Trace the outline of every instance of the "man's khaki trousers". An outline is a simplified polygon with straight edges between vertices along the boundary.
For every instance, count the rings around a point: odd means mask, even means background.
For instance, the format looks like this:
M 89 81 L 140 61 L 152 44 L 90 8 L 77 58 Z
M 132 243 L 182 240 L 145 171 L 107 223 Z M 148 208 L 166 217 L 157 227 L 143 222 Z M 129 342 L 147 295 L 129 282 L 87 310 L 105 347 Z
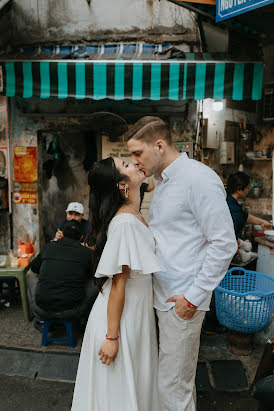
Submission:
M 196 411 L 196 396 L 195 379 L 199 348 L 201 327 L 205 315 L 205 311 L 197 311 L 192 319 L 188 321 L 179 317 L 174 308 L 167 311 L 161 311 L 157 310 L 157 314 L 159 325 L 159 338 L 160 342 L 159 353 L 159 391 L 161 411 Z

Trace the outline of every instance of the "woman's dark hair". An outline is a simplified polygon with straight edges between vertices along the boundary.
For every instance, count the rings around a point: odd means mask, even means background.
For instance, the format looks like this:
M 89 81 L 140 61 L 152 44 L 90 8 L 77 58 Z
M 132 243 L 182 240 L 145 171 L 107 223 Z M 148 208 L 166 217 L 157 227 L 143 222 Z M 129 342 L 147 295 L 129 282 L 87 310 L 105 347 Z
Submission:
M 63 228 L 63 233 L 64 237 L 68 237 L 79 241 L 82 235 L 80 222 L 79 222 L 75 220 L 69 220 L 71 221 L 66 221 Z
M 116 167 L 113 158 L 109 157 L 94 164 L 89 173 L 88 178 L 88 183 L 90 187 L 89 208 L 90 213 L 89 222 L 90 220 L 89 232 L 85 241 L 92 251 L 92 260 L 93 274 L 95 274 L 99 261 L 107 239 L 107 231 L 110 222 L 122 205 L 126 203 L 126 199 L 122 195 L 119 188 L 119 182 L 128 180 L 126 176 L 122 175 Z M 95 279 L 95 280 L 100 290 L 105 280 L 106 279 Z
M 228 177 L 227 184 L 227 191 L 229 194 L 233 194 L 239 190 L 243 190 L 249 185 L 251 178 L 250 180 L 250 176 L 242 172 L 237 172 L 233 174 L 232 174 Z

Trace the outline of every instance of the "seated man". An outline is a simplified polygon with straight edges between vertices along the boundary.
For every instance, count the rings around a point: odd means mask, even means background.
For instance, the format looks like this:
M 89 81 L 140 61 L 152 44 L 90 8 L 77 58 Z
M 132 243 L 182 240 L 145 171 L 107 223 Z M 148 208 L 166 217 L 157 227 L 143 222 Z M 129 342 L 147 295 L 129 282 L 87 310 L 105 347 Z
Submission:
M 64 319 L 68 320 L 77 319 L 87 319 L 93 303 L 97 296 L 97 289 L 93 284 L 91 262 L 91 250 L 80 243 L 82 235 L 80 222 L 72 220 L 65 223 L 63 229 L 63 237 L 58 241 L 49 243 L 44 246 L 38 256 L 30 263 L 30 267 L 33 272 L 38 274 L 38 279 L 35 274 L 31 273 L 27 279 L 29 301 L 33 312 L 35 316 L 42 320 L 53 319 Z M 37 322 L 35 324 L 37 329 Z
M 68 204 L 66 211 L 66 218 L 59 222 L 56 227 L 55 232 L 52 238 L 53 241 L 56 241 L 63 237 L 63 228 L 66 221 L 69 221 L 74 220 L 79 222 L 82 235 L 84 240 L 87 234 L 88 234 L 89 228 L 89 221 L 83 218 L 84 214 L 84 208 L 82 204 L 78 202 L 72 202 Z

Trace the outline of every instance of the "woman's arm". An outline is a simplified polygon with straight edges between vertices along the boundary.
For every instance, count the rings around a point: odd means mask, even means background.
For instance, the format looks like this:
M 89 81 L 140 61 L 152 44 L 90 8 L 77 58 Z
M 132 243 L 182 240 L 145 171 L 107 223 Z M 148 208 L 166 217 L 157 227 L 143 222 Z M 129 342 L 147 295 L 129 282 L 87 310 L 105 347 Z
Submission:
M 247 223 L 250 224 L 256 224 L 261 225 L 263 230 L 271 230 L 272 228 L 272 224 L 270 222 L 257 217 L 250 214 L 249 214 L 247 219 Z
M 113 277 L 112 281 L 112 285 L 108 301 L 107 313 L 108 321 L 107 336 L 111 338 L 115 338 L 119 335 L 120 321 L 122 314 L 124 306 L 125 296 L 125 290 L 126 282 L 128 278 L 130 271 L 129 266 L 122 266 L 122 274 L 117 274 Z M 105 339 L 100 348 L 98 354 L 103 364 L 109 365 L 113 361 L 114 361 L 117 355 L 119 347 L 119 340 L 111 340 Z

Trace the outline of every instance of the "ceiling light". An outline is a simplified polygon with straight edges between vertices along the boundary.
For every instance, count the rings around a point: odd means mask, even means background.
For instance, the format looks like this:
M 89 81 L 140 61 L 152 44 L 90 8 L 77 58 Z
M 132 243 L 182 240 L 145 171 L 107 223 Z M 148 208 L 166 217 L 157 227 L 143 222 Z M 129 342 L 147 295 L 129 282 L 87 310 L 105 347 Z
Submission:
M 219 100 L 214 100 L 212 104 L 212 109 L 215 111 L 221 111 L 223 109 L 224 105 L 223 101 Z

